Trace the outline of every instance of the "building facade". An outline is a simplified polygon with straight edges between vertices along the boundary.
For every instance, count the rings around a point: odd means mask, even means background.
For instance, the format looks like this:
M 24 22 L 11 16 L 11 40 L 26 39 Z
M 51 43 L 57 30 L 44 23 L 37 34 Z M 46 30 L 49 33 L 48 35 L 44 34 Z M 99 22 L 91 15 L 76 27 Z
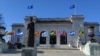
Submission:
M 35 32 L 39 32 L 39 36 L 35 36 L 35 40 L 37 44 L 38 43 L 40 47 L 45 47 L 43 46 L 48 47 L 49 47 L 53 45 L 53 46 L 58 47 L 65 47 L 69 44 L 74 45 L 72 46 L 77 46 L 78 40 L 81 39 L 82 43 L 86 43 L 89 39 L 88 34 L 88 26 L 94 26 L 94 31 L 95 35 L 94 37 L 98 43 L 99 41 L 100 43 L 100 39 L 98 35 L 99 29 L 99 23 L 95 22 L 89 22 L 91 23 L 87 22 L 84 22 L 84 16 L 82 15 L 72 15 L 71 17 L 65 18 L 38 18 L 35 16 L 26 16 L 25 19 L 25 23 L 20 24 L 16 23 L 18 24 L 14 24 L 12 25 L 12 29 L 15 33 L 12 37 L 11 42 L 15 43 L 18 42 L 22 43 L 23 44 L 27 45 L 28 38 L 27 35 L 28 34 L 27 31 L 27 24 L 29 23 L 30 19 L 30 17 L 33 17 L 33 20 L 35 24 Z M 15 34 L 17 33 L 20 28 L 20 31 L 23 32 L 23 35 L 20 37 Z M 21 40 L 16 39 L 18 38 Z

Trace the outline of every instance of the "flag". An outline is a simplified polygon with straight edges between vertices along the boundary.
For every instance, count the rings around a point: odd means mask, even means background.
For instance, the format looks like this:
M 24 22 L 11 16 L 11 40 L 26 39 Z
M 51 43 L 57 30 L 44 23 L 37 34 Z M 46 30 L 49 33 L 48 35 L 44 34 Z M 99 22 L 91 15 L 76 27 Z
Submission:
M 55 36 L 56 35 L 56 31 L 51 31 L 50 34 L 51 36 Z
M 40 33 L 41 32 L 35 32 L 35 37 L 39 37 Z
M 74 36 L 75 34 L 74 30 L 73 32 L 72 30 L 70 33 L 70 36 Z
M 10 31 L 5 33 L 8 35 L 14 35 L 14 31 Z
M 71 5 L 70 8 L 70 9 L 74 9 L 75 7 L 75 5 Z
M 23 34 L 23 32 L 17 32 L 16 35 L 18 36 L 22 36 Z
M 84 31 L 82 30 L 81 31 L 80 29 L 79 34 L 81 37 L 84 33 Z
M 67 32 L 66 34 L 65 30 L 64 30 L 60 32 L 60 36 L 66 36 Z
M 30 9 L 33 9 L 33 5 L 31 5 L 26 8 Z
M 48 32 L 45 31 L 42 33 L 42 37 L 47 37 L 48 36 Z

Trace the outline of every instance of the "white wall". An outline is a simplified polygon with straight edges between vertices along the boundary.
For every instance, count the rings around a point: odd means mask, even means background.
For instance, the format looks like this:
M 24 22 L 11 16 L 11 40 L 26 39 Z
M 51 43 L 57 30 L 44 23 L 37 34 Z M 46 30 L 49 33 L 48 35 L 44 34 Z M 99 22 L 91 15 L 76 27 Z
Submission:
M 67 32 L 67 39 L 68 43 L 69 43 L 71 39 L 70 40 L 69 32 L 71 32 L 72 28 L 72 24 L 70 23 L 65 23 L 59 22 L 61 23 L 46 23 L 48 24 L 44 23 L 40 23 L 42 24 L 37 23 L 35 27 L 35 31 L 39 31 L 39 32 L 43 31 L 47 31 L 49 33 L 52 31 L 56 31 L 57 35 L 57 39 L 58 37 L 57 41 L 57 45 L 61 44 L 60 43 L 60 32 L 64 30 Z M 50 38 L 48 34 L 47 41 L 47 43 L 48 45 L 50 40 L 48 39 Z

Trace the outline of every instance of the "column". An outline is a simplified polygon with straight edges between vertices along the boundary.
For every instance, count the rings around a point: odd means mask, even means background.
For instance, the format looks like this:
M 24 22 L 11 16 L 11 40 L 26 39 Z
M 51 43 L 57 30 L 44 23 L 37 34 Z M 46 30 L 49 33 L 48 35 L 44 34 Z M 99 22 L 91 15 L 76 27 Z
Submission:
M 46 46 L 49 46 L 50 45 L 49 41 L 50 43 L 50 37 L 49 33 L 51 32 L 47 31 L 48 32 L 48 36 L 46 38 Z
M 57 46 L 61 45 L 60 44 L 60 41 L 59 30 L 55 31 L 57 32 L 56 37 L 57 35 Z

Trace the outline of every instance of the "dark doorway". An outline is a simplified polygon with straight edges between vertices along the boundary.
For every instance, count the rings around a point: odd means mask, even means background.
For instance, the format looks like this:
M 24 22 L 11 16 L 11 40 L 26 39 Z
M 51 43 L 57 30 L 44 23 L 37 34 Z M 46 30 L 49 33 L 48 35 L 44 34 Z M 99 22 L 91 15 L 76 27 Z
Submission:
M 40 44 L 46 44 L 46 39 L 47 35 L 46 37 L 46 31 L 42 31 L 40 34 Z
M 60 35 L 60 44 L 67 44 L 67 33 L 66 32 L 62 32 Z
M 56 31 L 51 31 L 50 34 L 50 44 L 56 44 Z

